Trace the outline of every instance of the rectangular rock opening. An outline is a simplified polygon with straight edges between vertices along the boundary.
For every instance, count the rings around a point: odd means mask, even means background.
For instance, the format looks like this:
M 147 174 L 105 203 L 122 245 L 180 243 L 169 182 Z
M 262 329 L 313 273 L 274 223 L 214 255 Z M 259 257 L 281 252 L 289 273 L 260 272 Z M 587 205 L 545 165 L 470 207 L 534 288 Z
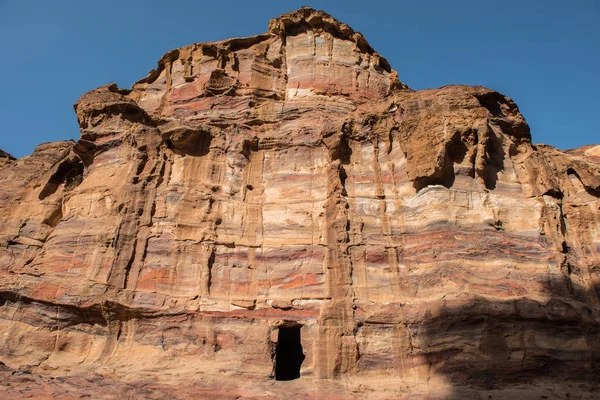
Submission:
M 286 381 L 300 378 L 300 369 L 305 357 L 301 343 L 301 325 L 278 328 L 278 340 L 276 348 L 275 367 L 275 379 L 279 381 Z

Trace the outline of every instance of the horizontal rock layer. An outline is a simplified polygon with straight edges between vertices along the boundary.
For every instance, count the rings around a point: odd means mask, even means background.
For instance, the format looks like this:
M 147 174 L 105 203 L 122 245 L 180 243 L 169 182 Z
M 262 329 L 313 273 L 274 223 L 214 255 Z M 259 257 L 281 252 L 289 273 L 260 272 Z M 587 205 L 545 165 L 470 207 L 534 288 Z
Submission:
M 543 145 L 532 145 L 528 125 L 512 100 L 483 87 L 452 86 L 412 92 L 360 34 L 322 12 L 304 8 L 270 21 L 268 33 L 248 38 L 195 44 L 168 52 L 150 74 L 127 91 L 110 84 L 83 95 L 74 107 L 82 132 L 79 141 L 41 144 L 32 155 L 18 160 L 0 153 L 0 359 L 9 377 L 20 376 L 15 370 L 32 372 L 28 386 L 63 396 L 65 388 L 48 377 L 63 377 L 82 393 L 98 390 L 103 385 L 144 397 L 144 386 L 153 381 L 155 395 L 174 396 L 173 387 L 187 387 L 181 397 L 194 395 L 263 397 L 261 390 L 273 384 L 275 355 L 280 327 L 299 327 L 305 359 L 292 389 L 311 397 L 351 398 L 408 396 L 446 398 L 485 395 L 531 398 L 549 394 L 593 396 L 600 356 L 600 152 L 593 146 L 565 152 Z M 224 376 L 235 378 L 225 390 L 216 385 Z M 285 386 L 274 386 L 273 396 L 285 396 Z M 16 381 L 15 396 L 24 394 L 21 381 Z

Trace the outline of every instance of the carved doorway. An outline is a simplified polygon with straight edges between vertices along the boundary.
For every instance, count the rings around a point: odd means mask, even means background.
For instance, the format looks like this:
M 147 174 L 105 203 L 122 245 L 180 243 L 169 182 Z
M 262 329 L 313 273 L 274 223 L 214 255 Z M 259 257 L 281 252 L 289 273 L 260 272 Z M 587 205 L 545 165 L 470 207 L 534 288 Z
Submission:
M 278 328 L 278 340 L 276 348 L 275 367 L 275 379 L 281 381 L 286 381 L 300 378 L 300 369 L 305 357 L 301 343 L 301 325 L 286 327 L 283 326 Z

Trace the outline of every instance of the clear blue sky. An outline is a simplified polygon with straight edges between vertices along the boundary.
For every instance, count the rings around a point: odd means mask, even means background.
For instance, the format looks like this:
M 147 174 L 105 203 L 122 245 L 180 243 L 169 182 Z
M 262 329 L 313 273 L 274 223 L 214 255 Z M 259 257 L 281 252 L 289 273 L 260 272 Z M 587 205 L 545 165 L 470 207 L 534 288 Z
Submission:
M 400 79 L 414 89 L 432 88 L 450 84 L 482 85 L 504 93 L 515 100 L 532 128 L 533 141 L 546 143 L 565 149 L 600 142 L 600 130 L 596 122 L 600 114 L 600 0 L 552 1 L 505 0 L 501 2 L 448 0 L 376 1 L 257 0 L 253 1 L 121 1 L 0 0 L 0 74 L 2 78 L 0 104 L 0 148 L 18 157 L 29 154 L 38 143 L 80 137 L 72 105 L 82 93 L 110 82 L 126 87 L 147 74 L 166 51 L 192 43 L 252 35 L 266 31 L 269 19 L 305 5 L 324 10 L 364 34 L 370 43 L 399 73 Z

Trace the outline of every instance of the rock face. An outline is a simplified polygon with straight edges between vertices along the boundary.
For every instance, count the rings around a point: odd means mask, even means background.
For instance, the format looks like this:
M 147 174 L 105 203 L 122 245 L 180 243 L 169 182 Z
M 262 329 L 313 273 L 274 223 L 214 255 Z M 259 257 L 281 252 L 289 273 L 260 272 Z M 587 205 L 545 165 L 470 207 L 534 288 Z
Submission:
M 541 398 L 593 398 L 600 366 L 600 146 L 564 152 L 545 145 L 532 145 L 527 123 L 512 100 L 484 87 L 451 86 L 425 91 L 411 91 L 361 34 L 320 11 L 304 8 L 270 21 L 267 34 L 212 43 L 198 43 L 168 52 L 149 75 L 127 91 L 110 84 L 85 94 L 74 106 L 82 132 L 79 141 L 41 144 L 32 155 L 18 160 L 0 153 L 0 360 L 8 397 L 41 393 L 64 398 L 92 392 L 99 396 L 250 398 L 289 398 L 289 390 L 316 398 Z M 279 368 L 299 368 L 300 380 L 275 382 Z

